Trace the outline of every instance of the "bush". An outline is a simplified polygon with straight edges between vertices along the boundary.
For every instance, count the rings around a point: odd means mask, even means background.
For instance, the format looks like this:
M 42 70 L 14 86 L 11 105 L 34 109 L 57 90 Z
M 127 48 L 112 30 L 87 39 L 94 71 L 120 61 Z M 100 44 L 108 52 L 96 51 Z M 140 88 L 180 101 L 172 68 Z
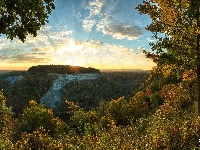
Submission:
M 162 88 L 161 95 L 163 98 L 164 102 L 169 104 L 171 106 L 177 109 L 186 108 L 192 104 L 192 99 L 191 99 L 189 90 L 185 89 L 182 85 L 179 85 L 177 86 L 173 84 L 168 84 L 170 85 L 166 85 Z
M 39 128 L 31 133 L 26 133 L 26 132 L 22 134 L 22 138 L 15 143 L 15 148 L 16 150 L 20 149 L 24 150 L 22 149 L 40 150 L 49 150 L 66 149 L 70 147 L 70 146 L 67 142 L 67 140 L 62 140 L 66 138 L 66 139 L 70 138 L 68 136 L 64 136 L 61 138 L 54 139 L 49 133 L 49 132 L 42 127 Z
M 44 108 L 44 105 L 41 104 L 37 105 L 38 104 L 34 101 L 32 99 L 29 103 L 29 107 L 25 109 L 24 109 L 23 113 L 20 117 L 16 125 L 16 137 L 20 137 L 24 132 L 32 134 L 31 133 L 42 127 L 43 128 L 47 131 L 49 132 L 47 133 L 53 137 L 59 136 L 60 134 L 64 134 L 66 126 L 64 122 L 63 122 L 59 119 L 54 117 L 52 110 Z
M 151 108 L 154 109 L 155 109 L 159 106 L 163 104 L 163 98 L 162 100 L 160 92 L 154 92 L 156 93 L 152 93 L 150 96 L 150 100 Z
M 96 132 L 93 127 L 96 122 L 97 122 L 97 118 L 96 111 L 92 110 L 86 112 L 83 108 L 80 108 L 80 107 L 76 105 L 72 102 L 67 101 L 67 105 L 68 103 L 70 110 L 71 108 L 71 112 L 70 113 L 72 114 L 70 118 L 70 128 L 76 132 L 77 134 L 81 135 L 85 133 L 86 131 L 94 135 L 96 134 Z
M 132 98 L 130 102 L 130 104 L 134 110 L 134 115 L 135 119 L 136 119 L 145 115 L 148 114 L 149 110 L 149 100 L 145 93 L 142 91 L 140 91 L 136 93 Z
M 190 98 L 189 91 L 185 89 L 180 85 L 177 86 L 172 84 L 168 85 L 164 86 L 161 92 L 164 102 L 164 104 L 159 107 L 158 108 L 155 113 L 150 117 L 149 121 L 149 125 L 146 129 L 146 135 L 148 135 L 148 148 L 151 149 L 193 149 L 197 146 L 199 137 L 200 122 L 198 118 L 197 119 L 196 108 L 196 103 L 194 106 Z
M 108 111 L 111 116 L 114 120 L 117 126 L 118 125 L 128 125 L 134 118 L 134 110 L 132 106 L 126 101 L 124 97 L 122 97 L 117 100 L 112 100 L 109 104 Z
M 0 92 L 0 149 L 11 149 L 12 147 L 13 146 L 11 141 L 12 139 L 14 120 L 12 117 L 13 113 L 10 108 L 9 109 L 6 105 L 6 99 L 1 91 Z

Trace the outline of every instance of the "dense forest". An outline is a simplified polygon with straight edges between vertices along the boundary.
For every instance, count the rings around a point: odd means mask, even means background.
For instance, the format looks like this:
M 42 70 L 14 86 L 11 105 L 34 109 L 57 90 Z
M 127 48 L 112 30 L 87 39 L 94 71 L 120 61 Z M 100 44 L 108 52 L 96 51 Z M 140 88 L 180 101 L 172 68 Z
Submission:
M 194 72 L 186 72 L 183 76 L 181 81 L 174 80 L 174 75 L 170 75 L 160 78 L 159 74 L 155 73 L 156 68 L 150 73 L 127 73 L 121 72 L 121 80 L 118 72 L 118 81 L 128 81 L 132 82 L 132 78 L 125 78 L 127 74 L 134 76 L 140 74 L 141 78 L 134 82 L 140 82 L 143 77 L 147 77 L 143 83 L 139 88 L 131 93 L 122 93 L 127 96 L 118 97 L 119 91 L 123 84 L 115 81 L 115 75 L 110 81 L 106 79 L 110 76 L 108 71 L 107 76 L 93 81 L 84 81 L 79 83 L 73 82 L 65 87 L 62 91 L 64 98 L 58 109 L 53 110 L 40 103 L 37 100 L 37 95 L 28 101 L 21 97 L 17 98 L 20 94 L 11 99 L 8 93 L 5 97 L 2 92 L 0 97 L 1 117 L 1 132 L 0 141 L 1 149 L 80 149 L 121 149 L 125 148 L 130 149 L 176 149 L 180 148 L 187 149 L 192 149 L 198 145 L 198 141 L 200 128 L 196 110 L 197 105 L 195 93 L 196 93 L 196 77 Z M 28 92 L 28 84 L 33 92 L 35 89 L 33 83 L 36 84 L 36 88 L 43 88 L 44 83 L 51 79 L 44 76 L 39 77 L 34 75 L 34 79 L 28 76 L 12 86 L 13 90 L 19 91 L 14 94 L 21 92 L 25 95 L 24 91 Z M 13 111 L 9 105 L 8 101 L 21 105 L 16 106 Z M 17 113 L 16 109 L 22 109 L 16 118 L 15 113 Z M 20 91 L 20 85 L 24 89 Z M 111 95 L 115 96 L 107 100 Z M 111 82 L 112 84 L 106 84 L 106 82 Z M 110 90 L 104 91 L 105 88 Z M 25 100 L 27 104 L 23 104 Z
M 0 83 L 1 90 L 0 95 L 0 149 L 11 150 L 38 149 L 42 150 L 85 149 L 106 149 L 165 150 L 184 149 L 182 150 L 200 149 L 200 56 L 200 17 L 200 1 L 194 0 L 144 0 L 136 9 L 142 14 L 148 14 L 153 22 L 145 28 L 153 33 L 154 42 L 150 42 L 152 52 L 144 51 L 145 56 L 151 59 L 157 64 L 150 72 L 138 74 L 130 73 L 104 73 L 98 78 L 91 81 L 71 82 L 64 87 L 61 91 L 62 95 L 62 101 L 58 104 L 56 108 L 51 109 L 39 101 L 40 97 L 49 89 L 55 79 L 50 73 L 63 73 L 62 67 L 56 67 L 56 72 L 46 69 L 32 69 L 27 72 L 16 72 L 9 74 L 3 74 Z M 36 32 L 39 28 L 33 29 L 29 27 L 25 30 L 27 26 L 25 23 L 23 32 L 13 29 L 14 33 L 7 29 L 10 25 L 15 23 L 14 19 L 9 20 L 8 15 L 6 12 L 7 16 L 6 21 L 11 23 L 4 24 L 1 33 L 7 34 L 10 39 L 17 36 L 24 42 L 27 32 L 31 33 L 36 36 Z M 40 27 L 40 23 L 44 24 L 45 15 L 41 10 L 39 22 L 35 27 Z M 9 77 L 13 74 L 21 77 L 14 83 Z M 85 73 L 85 69 L 80 72 L 76 70 L 70 73 L 75 74 Z M 51 1 L 47 4 L 50 13 L 50 7 L 55 8 Z M 11 7 L 9 1 L 3 2 L 7 6 Z M 41 9 L 41 5 L 36 5 L 35 10 Z M 94 69 L 90 69 L 90 71 L 99 71 Z M 135 76 L 135 79 L 131 78 L 128 76 Z M 12 8 L 10 13 L 15 13 Z M 39 73 L 44 70 L 47 73 Z M 8 9 L 1 9 L 5 12 Z M 31 13 L 28 9 L 26 12 Z M 38 11 L 34 11 L 33 15 Z M 17 25 L 12 28 L 17 28 Z

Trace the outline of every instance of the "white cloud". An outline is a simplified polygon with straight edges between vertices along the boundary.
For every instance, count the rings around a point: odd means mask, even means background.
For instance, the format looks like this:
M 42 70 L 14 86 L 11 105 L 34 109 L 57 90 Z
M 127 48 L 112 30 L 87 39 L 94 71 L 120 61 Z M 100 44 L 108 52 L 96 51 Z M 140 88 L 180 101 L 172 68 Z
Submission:
M 145 48 L 140 46 L 137 48 L 139 53 L 143 53 L 143 50 L 145 50 Z
M 138 39 L 144 32 L 144 29 L 141 28 L 141 22 L 138 21 L 134 15 L 135 14 L 139 12 L 136 12 L 135 8 L 139 2 L 139 1 L 132 2 L 132 1 L 127 0 L 121 1 L 123 0 L 93 0 L 91 1 L 90 1 L 88 6 L 86 7 L 90 12 L 89 16 L 84 18 L 83 22 L 83 26 L 86 31 L 91 31 L 92 27 L 96 24 L 96 30 L 105 34 L 110 35 L 114 38 L 119 40 L 123 39 L 134 40 Z M 99 20 L 97 21 L 94 20 Z
M 102 31 L 104 34 L 108 34 L 117 39 L 123 39 L 127 38 L 129 40 L 135 40 L 139 38 L 144 32 L 145 31 L 141 28 L 137 26 L 123 25 L 124 24 L 113 25 L 109 24 L 106 28 L 105 25 L 102 30 Z M 99 28 L 98 30 L 100 30 Z
M 50 26 L 44 26 L 38 33 L 37 37 L 33 37 L 29 35 L 27 37 L 25 42 L 23 43 L 19 40 L 18 39 L 14 39 L 12 42 L 9 40 L 4 38 L 0 38 L 0 55 L 2 60 L 2 58 L 12 61 L 10 60 L 20 61 L 19 57 L 20 59 L 21 57 L 21 61 L 24 61 L 29 59 L 31 61 L 35 61 L 38 59 L 39 62 L 38 54 L 43 53 L 47 53 L 51 50 L 52 52 L 52 47 L 58 44 L 58 43 L 62 43 L 71 39 L 72 31 L 65 30 L 61 25 L 59 25 L 58 28 L 54 29 Z M 31 57 L 26 55 L 27 54 L 32 54 Z M 27 56 L 26 58 L 25 60 L 25 56 Z M 63 30 L 59 30 L 62 29 L 63 28 Z
M 38 64 L 44 63 L 51 64 L 67 64 L 72 65 L 91 66 L 99 68 L 105 67 L 110 68 L 115 68 L 118 66 L 121 68 L 125 67 L 133 62 L 136 64 L 135 61 L 138 60 L 141 62 L 146 59 L 142 54 L 138 53 L 138 49 L 140 51 L 144 48 L 140 47 L 135 49 L 129 48 L 122 46 L 113 45 L 109 43 L 104 43 L 101 41 L 93 39 L 89 41 L 76 41 L 72 38 L 73 32 L 68 30 L 66 26 L 58 25 L 55 29 L 50 26 L 45 26 L 38 32 L 38 36 L 33 38 L 29 35 L 24 43 L 16 39 L 11 42 L 4 38 L 0 38 L 0 61 L 2 61 L 0 65 L 6 62 L 20 64 L 18 63 L 25 64 L 31 63 Z M 117 20 L 116 21 L 117 24 L 112 24 L 116 18 L 108 15 L 104 15 L 107 17 L 97 22 L 91 18 L 86 18 L 83 22 L 83 26 L 85 24 L 85 30 L 89 32 L 96 23 L 97 27 L 96 30 L 103 32 L 104 34 L 108 34 L 117 39 L 122 39 L 126 38 L 129 40 L 137 39 L 143 32 L 143 30 L 137 26 L 131 25 L 127 25 Z M 101 4 L 100 3 L 96 9 L 97 9 L 106 13 L 105 10 L 100 9 Z M 94 14 L 98 12 L 97 10 L 94 10 Z
M 92 28 L 96 22 L 95 20 L 91 20 L 87 18 L 83 20 L 83 27 L 86 32 L 90 32 Z
M 148 38 L 146 39 L 150 42 L 154 42 L 156 40 L 154 39 Z
M 90 1 L 88 6 L 85 6 L 87 7 L 85 8 L 90 10 L 90 17 L 95 15 L 99 15 L 101 11 L 101 9 L 105 1 L 106 0 L 93 0 L 95 1 Z
M 64 64 L 75 65 L 88 66 L 101 67 L 105 66 L 111 69 L 114 64 L 115 66 L 119 65 L 123 66 L 123 61 L 131 60 L 135 57 L 138 57 L 137 53 L 137 49 L 133 49 L 122 46 L 113 45 L 97 40 L 93 39 L 89 41 L 77 41 L 73 40 L 70 36 L 63 38 L 63 34 L 67 36 L 69 32 L 61 31 L 61 35 L 55 32 L 48 32 L 49 29 L 44 31 L 44 34 L 40 33 L 38 39 L 27 39 L 27 43 L 23 43 L 15 39 L 12 44 L 8 44 L 4 48 L 0 49 L 0 61 L 6 61 L 10 63 L 34 63 L 39 64 L 43 63 L 52 64 Z M 59 36 L 50 40 L 48 39 L 49 35 L 53 36 L 54 34 Z M 37 42 L 42 42 L 42 46 Z

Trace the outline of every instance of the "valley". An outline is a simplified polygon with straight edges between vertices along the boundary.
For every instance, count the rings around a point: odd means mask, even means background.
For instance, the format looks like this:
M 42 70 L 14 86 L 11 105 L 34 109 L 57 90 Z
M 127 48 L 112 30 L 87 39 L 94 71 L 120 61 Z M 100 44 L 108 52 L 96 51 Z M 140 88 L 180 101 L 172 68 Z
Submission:
M 50 108 L 54 110 L 59 114 L 62 114 L 68 106 L 65 102 L 67 100 L 77 103 L 83 108 L 87 110 L 94 108 L 96 108 L 101 101 L 106 101 L 108 102 L 113 99 L 116 99 L 122 96 L 127 96 L 133 92 L 137 88 L 142 84 L 148 76 L 148 72 L 139 72 L 135 71 L 129 72 L 119 72 L 121 71 L 113 72 L 114 71 L 101 72 L 96 69 L 92 68 L 87 68 L 75 66 L 51 65 L 44 66 L 43 65 L 30 67 L 27 71 L 13 71 L 6 73 L 0 74 L 0 89 L 3 89 L 4 94 L 6 95 L 7 101 L 8 106 L 10 106 L 17 116 L 21 113 L 23 109 L 27 107 L 30 100 L 34 100 L 39 103 L 44 103 L 46 107 Z

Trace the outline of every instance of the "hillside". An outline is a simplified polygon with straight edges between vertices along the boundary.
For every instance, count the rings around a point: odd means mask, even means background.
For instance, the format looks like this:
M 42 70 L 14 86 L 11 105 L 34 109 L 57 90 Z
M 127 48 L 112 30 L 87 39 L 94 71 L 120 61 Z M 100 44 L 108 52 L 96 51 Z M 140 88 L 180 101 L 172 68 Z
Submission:
M 99 102 L 103 100 L 108 101 L 112 99 L 117 98 L 121 96 L 127 96 L 131 91 L 124 85 L 113 80 L 110 80 L 103 77 L 98 69 L 73 66 L 51 65 L 44 66 L 34 66 L 29 68 L 27 72 L 13 72 L 1 75 L 0 78 L 0 88 L 3 89 L 4 94 L 7 98 L 7 105 L 11 106 L 17 117 L 21 113 L 23 109 L 27 107 L 29 101 L 34 100 L 40 103 L 44 103 L 47 107 L 55 109 L 58 113 L 58 114 L 62 114 L 63 112 L 58 112 L 58 106 L 60 110 L 64 110 L 67 107 L 64 100 L 68 100 L 74 102 L 79 103 L 79 106 L 88 110 L 97 106 Z
M 61 90 L 67 85 L 71 82 L 75 81 L 78 82 L 89 80 L 94 80 L 100 77 L 100 75 L 98 74 L 92 73 L 88 74 L 84 73 L 85 74 L 75 74 L 71 75 L 65 74 L 49 74 L 53 76 L 55 80 L 54 80 L 52 85 L 50 89 L 41 97 L 40 102 L 44 102 L 46 105 L 47 106 L 51 108 L 55 108 L 57 103 L 58 104 L 59 104 L 61 100 Z
M 106 70 L 105 72 L 105 70 L 101 72 L 101 75 L 108 79 L 118 82 L 124 85 L 129 89 L 132 91 L 134 91 L 138 89 L 143 82 L 144 84 L 144 82 L 148 77 L 150 73 L 150 71 L 136 70 L 116 71 L 118 70 Z
M 84 73 L 78 74 L 38 73 L 33 75 L 29 73 L 24 74 L 23 78 L 18 78 L 23 75 L 14 73 L 11 76 L 4 74 L 1 80 L 5 80 L 7 85 L 3 91 L 7 98 L 6 101 L 0 90 L 1 126 L 3 137 L 11 137 L 3 140 L 0 136 L 0 146 L 6 141 L 11 148 L 13 146 L 8 142 L 13 143 L 16 149 L 22 146 L 32 148 L 41 148 L 50 149 L 53 143 L 56 149 L 62 148 L 65 149 L 89 149 L 93 146 L 95 150 L 100 148 L 105 149 L 192 149 L 199 148 L 198 143 L 200 135 L 200 120 L 197 114 L 197 104 L 195 95 L 196 89 L 196 78 L 194 73 L 185 73 L 186 78 L 178 84 L 174 77 L 170 75 L 166 77 L 159 77 L 155 74 L 148 79 L 143 86 L 129 96 L 130 91 L 127 87 L 127 84 L 144 80 L 147 73 L 138 74 L 121 72 L 116 73 L 110 72 L 106 73 Z M 13 83 L 8 80 L 14 78 L 19 80 Z M 136 75 L 135 81 L 131 78 Z M 13 117 L 13 110 L 16 115 Z M 44 101 L 45 105 L 40 103 Z M 6 106 L 5 103 L 12 108 Z

